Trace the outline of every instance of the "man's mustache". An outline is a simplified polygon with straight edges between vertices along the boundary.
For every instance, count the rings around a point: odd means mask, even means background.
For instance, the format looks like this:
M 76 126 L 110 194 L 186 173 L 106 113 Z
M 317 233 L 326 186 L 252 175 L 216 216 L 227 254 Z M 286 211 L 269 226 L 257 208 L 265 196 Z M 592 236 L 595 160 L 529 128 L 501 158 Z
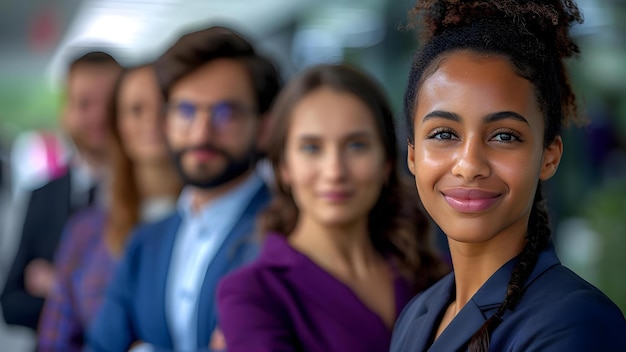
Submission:
M 181 155 L 188 152 L 199 151 L 204 151 L 224 155 L 222 156 L 229 157 L 229 153 L 222 149 L 213 145 L 208 144 L 204 144 L 202 145 L 201 145 L 186 147 L 178 151 L 178 154 Z

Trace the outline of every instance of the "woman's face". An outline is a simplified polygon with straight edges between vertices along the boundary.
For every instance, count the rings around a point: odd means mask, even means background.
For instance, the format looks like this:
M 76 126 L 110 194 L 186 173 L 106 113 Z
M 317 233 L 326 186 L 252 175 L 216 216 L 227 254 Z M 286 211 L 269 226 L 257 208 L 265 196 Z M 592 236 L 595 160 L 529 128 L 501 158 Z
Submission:
M 543 144 L 544 122 L 532 84 L 515 73 L 510 63 L 501 57 L 480 57 L 467 52 L 459 52 L 445 58 L 435 72 L 423 82 L 418 94 L 414 120 L 414 146 L 409 145 L 408 165 L 415 178 L 419 194 L 427 211 L 452 241 L 471 243 L 492 243 L 498 245 L 520 246 L 526 233 L 529 215 L 538 181 L 548 179 L 555 173 L 562 151 L 562 143 L 560 137 L 545 149 Z
M 117 112 L 118 124 L 118 129 L 124 149 L 132 161 L 138 163 L 161 161 L 169 157 L 162 129 L 162 120 L 161 116 L 162 100 L 153 71 L 150 67 L 144 67 L 129 72 L 124 79 L 118 93 L 118 108 Z
M 390 171 L 390 165 L 385 159 L 385 151 L 371 111 L 359 98 L 352 94 L 323 87 L 313 91 L 302 98 L 293 109 L 287 134 L 284 161 L 280 171 L 283 184 L 290 189 L 300 214 L 300 221 L 312 221 L 322 226 L 343 226 L 367 220 L 369 213 L 374 206 Z

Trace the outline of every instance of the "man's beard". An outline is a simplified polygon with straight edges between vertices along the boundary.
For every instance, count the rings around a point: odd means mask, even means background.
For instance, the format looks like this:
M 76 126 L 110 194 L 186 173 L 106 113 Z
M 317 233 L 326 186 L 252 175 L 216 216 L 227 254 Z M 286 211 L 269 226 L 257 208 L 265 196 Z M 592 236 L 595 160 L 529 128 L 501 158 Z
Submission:
M 253 144 L 243 156 L 244 157 L 238 158 L 221 149 L 209 144 L 185 148 L 180 150 L 172 151 L 175 164 L 184 184 L 203 189 L 209 189 L 218 187 L 240 176 L 252 168 L 257 158 L 257 154 Z M 185 153 L 192 151 L 198 151 L 202 150 L 218 154 L 225 158 L 226 162 L 225 168 L 220 172 L 215 175 L 206 177 L 202 179 L 190 175 L 184 169 L 182 163 L 182 159 Z

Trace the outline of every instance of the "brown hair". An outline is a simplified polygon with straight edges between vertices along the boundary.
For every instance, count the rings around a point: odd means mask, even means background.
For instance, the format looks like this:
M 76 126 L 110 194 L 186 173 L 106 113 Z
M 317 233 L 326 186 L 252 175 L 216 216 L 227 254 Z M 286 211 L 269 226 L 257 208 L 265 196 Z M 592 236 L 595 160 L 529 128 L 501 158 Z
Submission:
M 518 75 L 526 79 L 534 85 L 538 104 L 544 116 L 545 125 L 543 139 L 544 147 L 549 146 L 560 133 L 563 124 L 578 118 L 576 100 L 563 59 L 578 55 L 579 49 L 570 36 L 569 29 L 575 22 L 582 22 L 582 15 L 573 0 L 530 1 L 516 0 L 481 0 L 469 1 L 447 0 L 419 0 L 410 14 L 422 30 L 423 45 L 415 55 L 404 100 L 405 106 L 405 117 L 409 130 L 409 142 L 413 143 L 414 133 L 413 128 L 418 92 L 425 79 L 434 72 L 445 56 L 455 52 L 466 51 L 480 55 L 497 55 L 508 60 Z M 490 335 L 503 320 L 506 310 L 513 310 L 524 294 L 523 288 L 537 261 L 539 254 L 550 242 L 551 233 L 547 211 L 539 182 L 536 191 L 529 219 L 526 243 L 518 258 L 507 287 L 506 294 L 497 310 L 474 335 L 469 342 L 469 351 L 488 351 Z
M 408 189 L 408 182 L 402 181 L 397 168 L 398 155 L 396 135 L 392 111 L 383 91 L 375 81 L 357 69 L 344 65 L 321 65 L 309 69 L 294 79 L 280 94 L 272 114 L 272 133 L 270 141 L 268 157 L 272 164 L 277 182 L 275 196 L 270 206 L 259 216 L 260 233 L 277 232 L 287 235 L 293 231 L 298 218 L 298 210 L 289 191 L 283 187 L 279 170 L 284 161 L 284 153 L 292 111 L 300 100 L 312 92 L 323 87 L 328 87 L 338 91 L 352 94 L 362 101 L 371 111 L 385 151 L 385 158 L 392 166 L 388 180 L 370 214 L 368 223 L 370 238 L 375 248 L 385 256 L 390 256 L 397 268 L 413 285 L 416 291 L 424 289 L 437 280 L 445 273 L 445 268 L 432 249 L 429 239 L 429 223 L 420 206 L 416 191 Z
M 114 68 L 121 69 L 121 67 L 117 61 L 109 54 L 101 51 L 92 51 L 84 54 L 72 60 L 69 65 L 68 72 L 68 76 L 78 67 L 85 65 L 99 66 L 106 67 L 108 66 Z
M 119 130 L 119 112 L 120 92 L 125 80 L 132 72 L 142 69 L 153 68 L 149 63 L 124 70 L 117 81 L 109 106 L 109 134 L 110 138 L 109 149 L 112 166 L 112 176 L 110 194 L 110 204 L 105 229 L 105 240 L 110 251 L 115 255 L 120 255 L 133 228 L 139 223 L 141 199 L 132 161 L 124 149 L 123 142 Z M 172 194 L 173 199 L 178 194 L 180 187 Z
M 156 61 L 155 67 L 159 84 L 166 101 L 168 100 L 170 90 L 177 81 L 209 62 L 219 58 L 228 58 L 240 61 L 249 73 L 256 97 L 258 113 L 263 114 L 267 112 L 280 88 L 281 83 L 279 75 L 275 67 L 270 60 L 258 54 L 250 43 L 238 33 L 227 28 L 215 26 L 206 29 L 185 34 Z

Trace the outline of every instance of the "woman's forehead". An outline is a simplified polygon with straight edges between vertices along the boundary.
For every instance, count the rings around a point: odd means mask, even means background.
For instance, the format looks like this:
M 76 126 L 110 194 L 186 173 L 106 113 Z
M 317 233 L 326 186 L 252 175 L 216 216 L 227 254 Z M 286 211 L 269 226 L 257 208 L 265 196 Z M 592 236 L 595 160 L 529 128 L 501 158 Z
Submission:
M 508 111 L 506 110 L 517 111 L 523 114 L 539 112 L 539 108 L 532 83 L 517 74 L 510 62 L 504 58 L 497 56 L 488 57 L 465 53 L 458 53 L 445 58 L 438 67 L 423 83 L 417 98 L 417 114 L 423 114 L 425 110 L 454 110 L 461 115 L 468 110 L 481 111 L 488 113 L 499 110 Z

